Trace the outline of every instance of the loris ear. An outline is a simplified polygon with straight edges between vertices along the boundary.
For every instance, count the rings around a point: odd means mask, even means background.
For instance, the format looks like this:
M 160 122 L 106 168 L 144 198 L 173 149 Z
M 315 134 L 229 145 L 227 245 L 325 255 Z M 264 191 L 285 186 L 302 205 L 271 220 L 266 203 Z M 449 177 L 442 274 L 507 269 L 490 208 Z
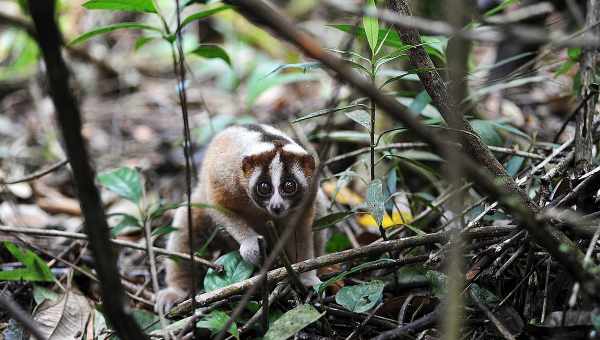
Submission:
M 256 160 L 254 156 L 245 156 L 242 161 L 242 168 L 243 172 L 246 177 L 250 176 L 250 175 L 252 171 L 256 166 Z
M 302 157 L 302 167 L 305 174 L 308 177 L 312 176 L 315 170 L 316 165 L 314 157 L 311 155 L 306 155 Z

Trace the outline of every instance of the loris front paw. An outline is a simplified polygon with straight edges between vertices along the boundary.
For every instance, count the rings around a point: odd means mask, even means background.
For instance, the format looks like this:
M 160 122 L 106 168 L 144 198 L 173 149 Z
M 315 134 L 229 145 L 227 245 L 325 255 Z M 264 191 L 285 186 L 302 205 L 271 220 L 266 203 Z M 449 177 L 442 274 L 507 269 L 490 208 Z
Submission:
M 260 251 L 258 243 L 258 237 L 249 237 L 244 240 L 240 245 L 239 252 L 243 259 L 247 262 L 251 263 L 256 266 L 260 266 Z
M 316 272 L 315 270 L 307 272 L 300 274 L 299 278 L 301 282 L 304 286 L 311 287 L 313 287 L 322 283 L 322 281 L 317 277 Z
M 160 290 L 156 296 L 155 308 L 155 312 L 162 311 L 163 314 L 167 314 L 176 303 L 183 301 L 186 297 L 187 293 L 183 290 L 171 287 L 170 287 Z

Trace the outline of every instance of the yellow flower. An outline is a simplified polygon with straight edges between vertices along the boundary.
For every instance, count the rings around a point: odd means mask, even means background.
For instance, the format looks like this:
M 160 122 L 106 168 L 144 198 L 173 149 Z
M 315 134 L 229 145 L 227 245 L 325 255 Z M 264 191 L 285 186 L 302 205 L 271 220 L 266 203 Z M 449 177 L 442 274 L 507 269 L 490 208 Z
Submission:
M 404 211 L 400 212 L 395 210 L 390 218 L 388 213 L 386 212 L 383 219 L 382 224 L 385 229 L 387 229 L 393 226 L 405 224 L 412 222 L 413 217 L 410 211 Z M 357 222 L 362 226 L 367 229 L 372 228 L 378 228 L 375 218 L 369 213 L 360 214 L 357 218 Z

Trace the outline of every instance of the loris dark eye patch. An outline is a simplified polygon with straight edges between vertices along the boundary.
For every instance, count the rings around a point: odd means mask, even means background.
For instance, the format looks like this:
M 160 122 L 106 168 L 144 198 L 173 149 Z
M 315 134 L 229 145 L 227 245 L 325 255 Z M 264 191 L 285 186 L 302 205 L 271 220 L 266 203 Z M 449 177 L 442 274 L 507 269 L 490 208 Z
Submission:
M 271 195 L 273 190 L 271 184 L 267 182 L 261 182 L 257 184 L 255 188 L 257 194 L 262 197 L 267 197 Z
M 281 186 L 281 190 L 284 195 L 289 195 L 287 196 L 293 195 L 297 192 L 298 186 L 297 182 L 294 180 L 285 180 Z

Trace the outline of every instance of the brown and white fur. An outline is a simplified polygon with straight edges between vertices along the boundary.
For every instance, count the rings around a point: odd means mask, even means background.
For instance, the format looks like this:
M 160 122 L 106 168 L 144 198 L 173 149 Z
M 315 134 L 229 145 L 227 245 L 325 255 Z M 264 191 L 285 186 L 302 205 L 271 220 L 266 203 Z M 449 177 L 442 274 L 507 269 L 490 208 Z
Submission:
M 193 220 L 192 230 L 195 238 L 195 251 L 201 246 L 217 226 L 224 226 L 226 233 L 221 232 L 209 245 L 223 251 L 238 248 L 243 259 L 256 265 L 260 262 L 257 238 L 260 234 L 273 246 L 266 227 L 267 221 L 272 221 L 281 232 L 288 222 L 298 220 L 297 227 L 286 245 L 285 250 L 290 261 L 296 262 L 322 255 L 324 248 L 324 237 L 322 232 L 313 233 L 311 228 L 316 215 L 324 214 L 326 197 L 318 190 L 317 198 L 303 211 L 298 209 L 304 197 L 309 194 L 315 171 L 315 159 L 304 148 L 280 131 L 270 126 L 253 124 L 229 127 L 216 135 L 207 148 L 200 172 L 199 184 L 192 195 L 192 202 L 205 203 L 226 208 L 231 213 L 224 213 L 214 209 L 192 208 Z M 157 294 L 156 308 L 167 311 L 178 301 L 186 297 L 191 291 L 190 263 L 166 260 L 166 287 Z M 187 207 L 182 207 L 176 211 L 173 224 L 178 230 L 170 234 L 167 246 L 168 250 L 188 253 Z M 308 286 L 320 283 L 315 271 L 300 274 L 301 281 Z

